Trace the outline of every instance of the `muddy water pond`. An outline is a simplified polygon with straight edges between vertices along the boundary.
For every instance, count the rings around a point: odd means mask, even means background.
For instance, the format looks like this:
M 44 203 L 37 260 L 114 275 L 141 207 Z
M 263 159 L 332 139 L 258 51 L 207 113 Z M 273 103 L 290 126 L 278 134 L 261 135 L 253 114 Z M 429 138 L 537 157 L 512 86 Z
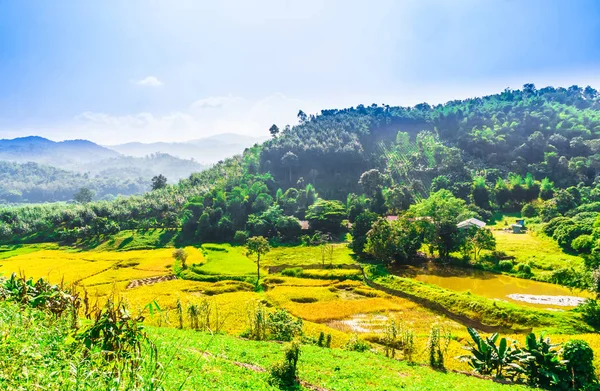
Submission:
M 399 267 L 393 270 L 394 274 L 405 277 L 410 277 L 422 282 L 461 292 L 469 291 L 474 294 L 493 299 L 502 300 L 516 304 L 540 308 L 561 309 L 571 309 L 590 296 L 585 292 L 577 291 L 559 285 L 518 278 L 484 271 L 451 267 L 443 267 L 430 264 L 424 266 L 407 266 Z

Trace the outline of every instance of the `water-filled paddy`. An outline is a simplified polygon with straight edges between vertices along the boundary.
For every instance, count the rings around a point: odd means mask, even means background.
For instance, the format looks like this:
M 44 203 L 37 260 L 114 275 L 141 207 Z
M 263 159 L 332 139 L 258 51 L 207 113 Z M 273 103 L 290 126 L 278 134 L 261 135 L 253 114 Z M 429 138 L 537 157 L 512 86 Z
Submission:
M 447 267 L 442 267 L 435 265 L 428 264 L 424 266 L 403 266 L 395 269 L 394 274 L 406 277 L 410 277 L 422 282 L 461 292 L 467 291 L 485 297 L 540 308 L 567 309 L 573 308 L 580 301 L 588 297 L 587 293 L 548 283 L 530 280 L 478 270 Z

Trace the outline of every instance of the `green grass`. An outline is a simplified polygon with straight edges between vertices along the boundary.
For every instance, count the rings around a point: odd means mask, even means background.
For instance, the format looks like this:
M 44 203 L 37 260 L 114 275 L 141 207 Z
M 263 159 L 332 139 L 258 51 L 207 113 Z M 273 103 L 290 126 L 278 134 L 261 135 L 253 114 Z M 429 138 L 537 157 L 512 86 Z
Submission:
M 299 364 L 299 378 L 309 383 L 335 391 L 376 390 L 489 390 L 526 389 L 526 387 L 500 385 L 491 381 L 458 374 L 434 371 L 425 366 L 413 365 L 404 362 L 388 359 L 381 355 L 369 352 L 362 353 L 345 351 L 338 349 L 326 349 L 304 344 L 301 349 Z M 269 390 L 266 373 L 253 373 L 249 370 L 240 371 L 239 367 L 232 366 L 230 362 L 239 362 L 268 368 L 283 357 L 282 345 L 276 343 L 249 341 L 225 335 L 211 335 L 173 329 L 153 328 L 149 334 L 155 338 L 162 350 L 167 351 L 176 347 L 177 353 L 176 360 L 179 367 L 197 366 L 199 352 L 205 349 L 210 358 L 201 360 L 202 364 L 186 384 L 186 389 L 236 389 Z M 242 387 L 241 379 L 251 382 Z
M 436 303 L 454 315 L 477 321 L 485 325 L 502 327 L 517 330 L 521 330 L 531 328 L 557 334 L 573 334 L 591 332 L 590 327 L 583 322 L 578 314 L 572 311 L 551 311 L 524 307 L 513 304 L 486 298 L 466 292 L 458 292 L 442 288 L 438 286 L 424 283 L 408 278 L 399 277 L 388 274 L 382 267 L 368 266 L 365 271 L 374 282 L 388 288 L 403 292 L 419 299 Z
M 494 235 L 496 239 L 496 250 L 504 252 L 508 255 L 515 257 L 515 262 L 522 263 L 528 263 L 532 268 L 534 273 L 542 271 L 551 271 L 565 267 L 570 266 L 577 268 L 583 266 L 583 261 L 580 257 L 564 253 L 555 241 L 538 235 L 532 232 L 520 234 L 515 234 L 502 231 L 495 231 Z
M 150 339 L 156 344 L 160 366 L 153 365 L 149 350 L 144 349 L 134 378 L 125 370 L 117 383 L 113 367 L 92 355 L 92 359 L 85 359 L 83 345 L 70 336 L 68 317 L 56 319 L 39 311 L 0 301 L 0 335 L 3 339 L 0 350 L 0 390 L 72 390 L 157 390 L 157 384 L 168 390 L 278 390 L 269 384 L 268 368 L 283 357 L 282 345 L 274 342 L 256 342 L 225 335 L 156 327 L 146 328 Z M 522 386 L 507 386 L 465 375 L 434 371 L 424 366 L 414 365 L 386 358 L 382 355 L 369 352 L 361 353 L 302 345 L 299 363 L 299 377 L 304 381 L 333 391 L 402 389 L 415 391 L 436 390 L 478 391 L 489 390 L 528 389 Z M 138 380 L 137 386 L 132 385 L 131 380 Z
M 85 245 L 83 247 L 91 247 L 96 251 L 117 251 L 140 250 L 169 247 L 172 247 L 178 232 L 177 230 L 152 229 L 144 231 L 134 230 L 124 230 L 113 236 L 107 240 L 99 244 L 95 244 L 91 246 Z
M 253 259 L 248 258 L 245 254 L 245 247 L 232 246 L 228 244 L 204 244 L 201 246 L 206 261 L 202 265 L 193 267 L 193 271 L 200 274 L 225 275 L 247 275 L 256 273 L 256 264 Z
M 290 265 L 294 266 L 322 264 L 322 254 L 320 246 L 296 246 L 294 247 L 282 246 L 272 248 L 270 252 L 265 255 L 261 263 L 266 266 Z M 325 264 L 355 264 L 356 262 L 353 257 L 353 253 L 345 242 L 338 244 L 334 244 L 334 249 L 333 256 L 331 259 L 326 253 L 325 260 Z

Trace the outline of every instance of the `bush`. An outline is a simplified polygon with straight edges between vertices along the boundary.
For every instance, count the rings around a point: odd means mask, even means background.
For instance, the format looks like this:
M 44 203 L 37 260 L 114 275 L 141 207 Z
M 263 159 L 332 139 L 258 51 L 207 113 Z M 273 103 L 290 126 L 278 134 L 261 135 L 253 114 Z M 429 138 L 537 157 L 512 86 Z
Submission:
M 279 309 L 273 313 L 269 313 L 267 322 L 266 323 L 267 329 L 269 330 L 271 339 L 279 341 L 291 341 L 293 338 L 302 334 L 302 319 L 298 318 L 296 319 L 285 310 Z
M 244 245 L 248 239 L 249 237 L 249 235 L 247 231 L 239 230 L 237 231 L 236 231 L 234 235 L 233 242 L 237 245 Z
M 570 340 L 563 345 L 562 354 L 563 360 L 567 360 L 566 366 L 569 378 L 567 384 L 568 387 L 576 390 L 583 389 L 591 384 L 596 382 L 597 380 L 593 363 L 594 356 L 593 351 L 587 342 L 580 340 Z
M 595 299 L 587 299 L 586 301 L 577 307 L 577 310 L 581 312 L 583 320 L 592 327 L 596 330 L 600 330 L 600 307 Z
M 353 334 L 349 341 L 343 346 L 343 350 L 362 352 L 368 351 L 370 349 L 370 345 L 366 342 L 358 338 L 358 335 L 354 334 Z
M 303 273 L 303 269 L 301 268 L 288 268 L 281 271 L 281 275 L 291 277 L 301 277 Z
M 535 207 L 531 204 L 528 204 L 524 205 L 521 211 L 521 216 L 529 218 L 534 217 L 537 215 L 537 211 Z
M 290 389 L 297 385 L 298 381 L 297 374 L 297 364 L 300 354 L 300 343 L 297 339 L 286 345 L 284 353 L 284 360 L 275 364 L 271 368 L 269 381 L 272 385 L 277 386 L 283 389 Z
M 510 272 L 513 268 L 514 264 L 512 260 L 503 260 L 498 263 L 498 267 L 501 271 Z
M 569 218 L 560 216 L 561 217 L 556 217 L 547 222 L 543 227 L 542 231 L 548 236 L 552 237 L 553 236 L 556 229 L 560 226 L 571 221 L 570 220 Z
M 590 254 L 594 246 L 594 241 L 592 236 L 583 234 L 577 237 L 571 243 L 571 247 L 577 252 L 581 253 Z
M 519 275 L 526 277 L 528 277 L 532 275 L 531 268 L 529 264 L 523 263 L 518 263 L 516 266 L 516 270 Z

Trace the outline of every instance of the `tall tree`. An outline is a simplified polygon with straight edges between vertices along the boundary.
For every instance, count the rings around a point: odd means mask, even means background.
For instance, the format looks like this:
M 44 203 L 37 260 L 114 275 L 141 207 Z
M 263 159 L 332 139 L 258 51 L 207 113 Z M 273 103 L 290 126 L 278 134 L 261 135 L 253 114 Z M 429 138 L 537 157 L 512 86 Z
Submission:
M 153 177 L 152 180 L 152 190 L 158 190 L 163 188 L 166 187 L 167 183 L 167 179 L 164 175 L 160 174 L 158 175 Z
M 77 202 L 81 204 L 86 204 L 92 201 L 93 198 L 95 194 L 94 191 L 88 188 L 81 188 L 80 190 L 73 195 L 73 199 Z
M 272 137 L 275 138 L 279 134 L 280 130 L 276 124 L 273 124 L 269 129 L 269 131 Z
M 298 119 L 299 119 L 300 123 L 303 123 L 307 121 L 307 115 L 301 110 L 300 109 L 297 115 Z
M 248 255 L 257 255 L 257 286 L 260 279 L 260 260 L 261 256 L 266 254 L 270 251 L 270 247 L 267 239 L 261 236 L 255 236 L 248 239 L 246 245 L 248 251 Z
M 299 160 L 297 155 L 289 150 L 281 159 L 281 162 L 284 167 L 288 167 L 289 171 L 289 179 L 290 185 L 292 182 L 292 171 L 294 167 L 295 167 L 299 164 Z
M 473 216 L 473 213 L 468 211 L 464 200 L 454 197 L 450 191 L 446 190 L 441 190 L 430 195 L 430 197 L 410 207 L 408 213 L 416 217 L 423 217 L 422 221 L 427 221 L 431 227 L 427 232 L 427 243 L 437 250 L 441 259 L 447 259 L 450 253 L 460 248 L 462 244 L 463 237 L 460 233 L 457 227 L 457 223 L 461 220 Z
M 383 186 L 384 182 L 384 177 L 378 169 L 372 169 L 365 172 L 360 176 L 359 183 L 363 188 L 366 194 L 370 197 L 374 197 L 377 191 Z

